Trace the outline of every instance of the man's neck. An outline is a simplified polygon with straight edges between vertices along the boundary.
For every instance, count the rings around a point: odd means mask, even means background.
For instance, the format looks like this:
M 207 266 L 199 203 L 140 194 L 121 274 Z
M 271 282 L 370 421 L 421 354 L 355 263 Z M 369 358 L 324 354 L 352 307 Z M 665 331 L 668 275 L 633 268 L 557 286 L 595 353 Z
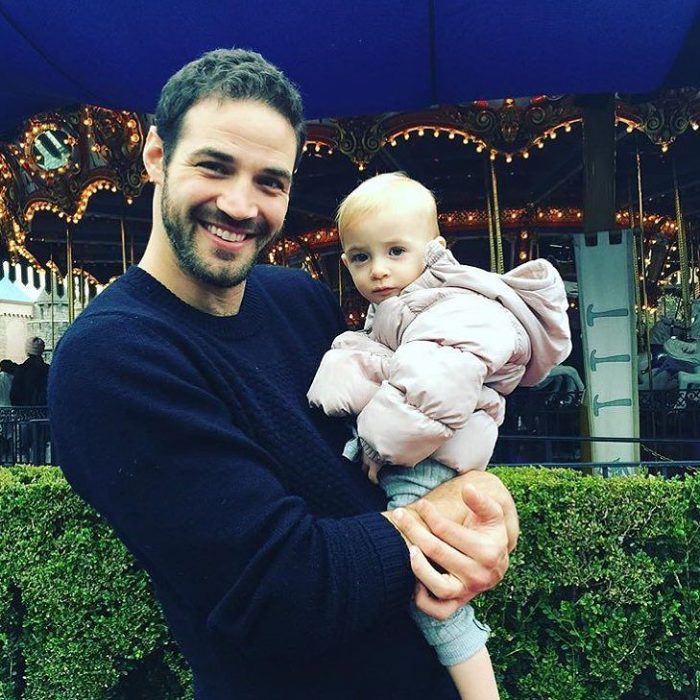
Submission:
M 198 280 L 194 280 L 191 274 L 181 268 L 170 245 L 163 242 L 163 236 L 155 236 L 152 232 L 142 259 L 139 263 L 139 267 L 151 275 L 182 301 L 200 311 L 216 316 L 233 316 L 239 313 L 245 289 L 245 280 L 234 287 L 228 288 L 217 287 Z

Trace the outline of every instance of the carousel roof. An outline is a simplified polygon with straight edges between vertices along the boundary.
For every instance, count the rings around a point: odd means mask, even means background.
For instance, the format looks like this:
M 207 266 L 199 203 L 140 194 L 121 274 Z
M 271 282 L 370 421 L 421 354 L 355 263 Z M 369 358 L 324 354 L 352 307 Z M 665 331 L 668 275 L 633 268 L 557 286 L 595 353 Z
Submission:
M 177 68 L 210 48 L 233 45 L 255 49 L 285 70 L 301 87 L 309 119 L 421 109 L 436 104 L 454 104 L 469 100 L 539 94 L 619 92 L 640 93 L 695 84 L 700 54 L 697 0 L 669 0 L 653 4 L 630 0 L 402 0 L 359 0 L 321 4 L 308 0 L 229 1 L 155 0 L 122 0 L 118 3 L 35 2 L 0 0 L 0 133 L 7 137 L 29 116 L 71 104 L 81 103 L 152 113 L 161 85 Z

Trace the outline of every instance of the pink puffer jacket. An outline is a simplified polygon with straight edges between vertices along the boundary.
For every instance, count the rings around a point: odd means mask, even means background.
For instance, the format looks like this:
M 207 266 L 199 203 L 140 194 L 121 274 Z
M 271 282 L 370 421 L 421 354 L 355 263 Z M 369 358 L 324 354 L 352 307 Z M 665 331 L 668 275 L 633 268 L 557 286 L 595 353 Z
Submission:
M 566 296 L 562 280 L 551 264 L 543 260 L 531 261 L 501 276 L 458 263 L 449 251 L 432 241 L 426 249 L 426 270 L 399 295 L 372 307 L 367 330 L 340 334 L 324 357 L 308 394 L 309 402 L 333 416 L 357 416 L 357 429 L 364 449 L 377 463 L 413 466 L 430 455 L 460 472 L 485 466 L 491 455 L 504 414 L 504 396 L 520 384 L 530 387 L 543 379 L 552 367 L 566 359 L 571 349 Z

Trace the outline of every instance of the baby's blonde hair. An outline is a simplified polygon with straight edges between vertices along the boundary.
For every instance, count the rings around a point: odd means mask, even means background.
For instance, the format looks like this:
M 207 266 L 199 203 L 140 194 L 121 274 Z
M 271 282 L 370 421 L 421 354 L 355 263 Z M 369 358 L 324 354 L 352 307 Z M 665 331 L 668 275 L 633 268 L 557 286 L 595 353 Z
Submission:
M 337 210 L 336 219 L 340 238 L 342 242 L 344 232 L 360 218 L 370 214 L 383 207 L 393 204 L 404 204 L 406 200 L 406 194 L 410 195 L 410 205 L 421 210 L 434 222 L 435 236 L 439 236 L 439 230 L 437 222 L 437 207 L 435 198 L 432 192 L 420 183 L 401 172 L 393 172 L 377 175 L 363 182 L 348 195 L 341 203 Z

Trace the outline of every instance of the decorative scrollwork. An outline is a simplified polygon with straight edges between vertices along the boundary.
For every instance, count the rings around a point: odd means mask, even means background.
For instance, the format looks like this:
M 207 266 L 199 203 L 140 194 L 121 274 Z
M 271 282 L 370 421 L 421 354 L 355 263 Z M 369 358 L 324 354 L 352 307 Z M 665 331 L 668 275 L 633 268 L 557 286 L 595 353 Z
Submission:
M 619 99 L 616 108 L 617 116 L 627 122 L 632 124 L 646 135 L 654 143 L 666 147 L 675 141 L 677 137 L 690 127 L 697 128 L 698 120 L 700 113 L 700 92 L 695 89 L 683 89 L 668 92 L 652 102 L 637 104 L 629 104 Z
M 353 118 L 336 122 L 336 127 L 339 135 L 337 140 L 339 150 L 348 157 L 362 170 L 367 166 L 369 162 L 384 145 L 387 141 L 382 126 L 382 117 L 378 118 Z

